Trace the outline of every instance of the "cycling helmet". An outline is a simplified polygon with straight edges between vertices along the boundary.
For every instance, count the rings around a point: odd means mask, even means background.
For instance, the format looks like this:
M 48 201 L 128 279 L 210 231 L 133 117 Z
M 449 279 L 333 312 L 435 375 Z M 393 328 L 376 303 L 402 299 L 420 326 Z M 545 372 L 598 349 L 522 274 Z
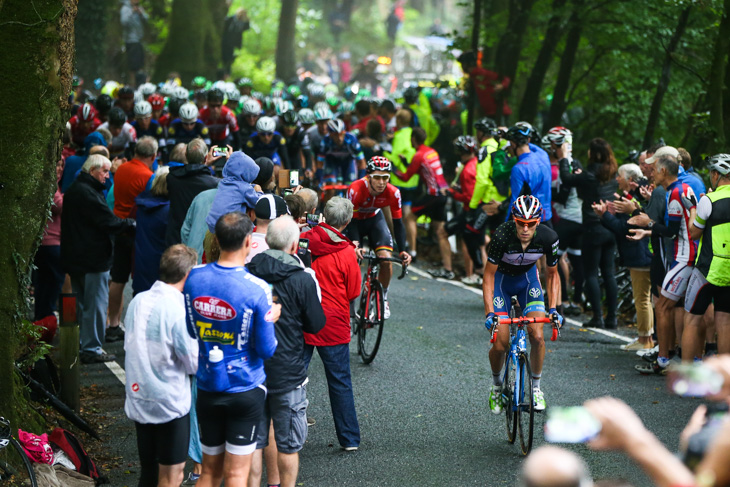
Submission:
M 143 118 L 150 116 L 152 112 L 152 105 L 148 102 L 143 100 L 135 104 L 134 111 L 136 117 Z
M 301 94 L 303 95 L 300 95 L 296 98 L 297 104 L 300 108 L 308 108 L 309 106 L 309 97 L 306 95 Z
M 355 100 L 354 99 L 356 95 L 351 86 L 350 88 L 349 86 L 345 88 L 344 93 L 344 98 L 349 101 Z
M 228 101 L 232 101 L 237 103 L 240 101 L 241 97 L 240 93 L 237 88 L 234 87 L 233 89 L 226 92 L 226 97 Z
M 117 95 L 117 91 L 118 91 L 120 87 L 119 83 L 113 80 L 108 80 L 100 90 L 102 94 L 106 94 L 113 98 Z
M 492 133 L 497 127 L 496 122 L 490 118 L 484 117 L 474 123 L 474 128 L 483 132 L 488 133 Z
M 90 103 L 86 103 L 79 109 L 77 113 L 79 119 L 86 122 L 91 121 L 96 117 L 97 113 L 96 109 Z
M 551 143 L 550 134 L 546 135 L 541 138 L 540 145 L 545 151 L 549 152 L 551 149 Z
M 505 138 L 516 146 L 520 146 L 529 143 L 530 139 L 530 133 L 531 125 L 529 128 L 522 125 L 517 124 L 509 128 L 506 134 L 505 133 Z
M 352 102 L 348 101 L 343 101 L 340 106 L 340 113 L 348 113 L 354 111 L 354 105 Z
M 137 103 L 145 100 L 145 97 L 143 93 L 139 91 L 135 91 L 134 94 L 134 102 Z
M 345 130 L 345 124 L 342 120 L 338 119 L 332 119 L 328 121 L 327 127 L 329 132 L 332 133 L 343 133 Z
M 323 107 L 315 107 L 314 112 L 314 116 L 316 121 L 321 121 L 330 120 L 334 117 L 331 111 L 327 106 Z
M 282 114 L 281 118 L 283 122 L 284 125 L 287 125 L 292 126 L 297 124 L 298 118 L 297 113 L 293 110 L 289 110 Z
M 188 100 L 189 98 L 189 94 L 188 90 L 182 87 L 175 87 L 173 91 L 173 96 L 176 98 L 183 100 Z
M 196 76 L 192 81 L 192 87 L 193 89 L 197 89 L 204 88 L 205 87 L 207 83 L 207 79 L 203 76 Z
M 117 92 L 117 97 L 120 99 L 125 99 L 134 98 L 135 92 L 133 88 L 129 86 L 122 86 Z
M 113 107 L 110 111 L 108 117 L 109 125 L 116 127 L 122 127 L 127 119 L 125 112 L 119 107 Z
M 222 80 L 218 80 L 213 83 L 212 84 L 210 88 L 213 90 L 218 90 L 222 92 L 224 92 L 226 87 L 226 82 Z
M 145 98 L 149 98 L 148 97 L 156 92 L 156 86 L 152 83 L 147 82 L 149 83 L 145 83 L 140 86 L 138 91 L 142 93 Z
M 307 108 L 303 108 L 303 109 L 299 111 L 298 115 L 301 122 L 303 124 L 311 125 L 315 123 L 315 115 L 312 110 Z
M 279 99 L 284 98 L 284 91 L 281 89 L 272 89 L 270 93 L 270 97 L 274 99 Z
M 727 176 L 730 172 L 730 154 L 716 154 L 708 159 L 709 169 L 716 171 L 722 175 Z
M 325 102 L 323 101 L 319 101 L 314 105 L 313 109 L 315 112 L 315 113 L 319 110 L 325 109 L 329 109 L 329 105 Z
M 460 136 L 455 139 L 453 144 L 456 149 L 462 153 L 470 153 L 474 154 L 476 151 L 476 142 L 472 136 Z
M 241 88 L 248 87 L 252 87 L 253 85 L 253 81 L 249 78 L 245 77 L 241 77 L 238 82 L 238 86 Z
M 256 99 L 251 98 L 245 101 L 243 105 L 243 110 L 244 114 L 249 115 L 259 115 L 261 112 L 261 106 Z
M 536 129 L 529 123 L 524 121 L 520 121 L 514 125 L 519 126 L 528 130 L 530 139 L 533 140 L 539 141 L 540 137 Z
M 572 132 L 568 129 L 559 125 L 558 127 L 554 127 L 549 130 L 547 136 L 551 142 L 555 143 L 558 147 L 565 143 L 572 145 Z
M 195 122 L 198 118 L 199 112 L 197 106 L 193 103 L 185 103 L 180 107 L 179 112 L 179 117 L 183 123 L 190 123 Z
M 111 109 L 112 105 L 112 98 L 106 94 L 102 94 L 96 99 L 96 103 L 95 105 L 97 109 L 100 113 L 107 113 Z
M 282 115 L 284 113 L 289 110 L 289 108 L 286 101 L 282 99 L 278 98 L 280 99 L 275 99 L 273 102 L 276 114 L 278 115 Z
M 152 94 L 147 100 L 151 105 L 153 110 L 156 111 L 163 110 L 165 105 L 165 101 L 163 97 L 162 96 L 157 94 Z
M 183 105 L 188 102 L 185 100 L 181 100 L 177 98 L 170 98 L 168 105 L 168 110 L 173 119 L 178 117 L 180 109 Z
M 339 90 L 336 84 L 330 83 L 331 84 L 327 84 L 324 88 L 325 93 L 329 95 L 337 95 L 339 91 Z
M 376 171 L 383 171 L 392 172 L 392 166 L 391 161 L 384 157 L 380 156 L 374 156 L 368 161 L 367 166 L 367 174 Z
M 301 94 L 301 90 L 299 86 L 295 85 L 292 85 L 288 87 L 287 91 L 292 98 L 296 98 L 300 96 Z
M 72 79 L 72 87 L 74 87 L 75 88 L 83 85 L 83 78 L 80 77 L 76 75 L 74 75 Z
M 542 218 L 542 205 L 537 197 L 530 195 L 523 195 L 518 197 L 512 205 L 511 214 L 515 220 L 534 220 Z
M 273 118 L 264 116 L 257 121 L 256 126 L 256 130 L 260 133 L 274 133 L 276 126 L 276 124 Z
M 330 107 L 333 110 L 339 105 L 340 101 L 336 96 L 328 96 L 325 101 Z
M 218 102 L 223 103 L 225 97 L 224 93 L 220 89 L 216 88 L 207 92 L 207 99 L 208 103 L 214 102 Z
M 323 86 L 319 84 L 315 83 L 311 83 L 308 87 L 309 95 L 312 97 L 324 97 L 325 94 Z

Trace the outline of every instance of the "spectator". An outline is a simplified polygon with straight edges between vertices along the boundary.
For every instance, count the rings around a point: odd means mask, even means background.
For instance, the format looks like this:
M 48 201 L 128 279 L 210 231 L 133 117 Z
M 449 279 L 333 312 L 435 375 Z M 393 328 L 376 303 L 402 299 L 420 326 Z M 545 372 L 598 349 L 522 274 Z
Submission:
M 257 203 L 255 208 L 256 226 L 251 238 L 251 250 L 247 258 L 247 264 L 257 255 L 269 249 L 269 246 L 266 241 L 266 237 L 269 224 L 280 216 L 289 215 L 289 210 L 284 199 L 278 196 L 268 194 L 262 196 Z
M 235 50 L 242 48 L 242 37 L 244 32 L 250 28 L 250 24 L 246 10 L 241 8 L 237 10 L 235 15 L 227 17 L 224 22 L 223 29 L 221 47 L 221 56 L 223 67 L 223 73 L 225 80 L 230 76 L 231 66 L 235 58 Z
M 294 220 L 299 223 L 301 219 L 305 216 L 306 210 L 304 201 L 301 197 L 296 194 L 290 194 L 283 197 L 286 203 L 290 213 Z
M 92 155 L 86 161 L 78 178 L 69 188 L 64 197 L 64 217 L 61 223 L 61 260 L 64 271 L 70 274 L 73 292 L 77 294 L 77 319 L 80 325 L 81 357 L 82 363 L 94 363 L 112 361 L 115 357 L 102 351 L 102 344 L 104 340 L 108 297 L 108 287 L 109 273 L 112 263 L 113 236 L 134 228 L 134 220 L 118 218 L 108 207 L 103 196 L 104 184 L 108 177 L 111 166 L 109 159 L 99 155 Z
M 333 418 L 339 443 L 344 450 L 353 451 L 358 449 L 360 442 L 360 430 L 355 407 L 350 368 L 349 345 L 351 337 L 350 318 L 350 302 L 360 294 L 361 276 L 354 245 L 342 232 L 353 217 L 353 204 L 347 198 L 334 197 L 327 202 L 324 211 L 325 223 L 321 223 L 308 232 L 302 234 L 302 238 L 309 238 L 309 248 L 313 258 L 312 269 L 316 272 L 318 281 L 322 290 L 322 306 L 326 319 L 326 326 L 316 335 L 305 334 L 305 359 L 308 365 L 316 347 L 325 369 Z
M 505 93 L 510 87 L 511 81 L 509 77 L 502 76 L 498 73 L 477 65 L 477 58 L 474 52 L 469 51 L 464 53 L 457 59 L 461 66 L 463 72 L 469 75 L 470 82 L 473 86 L 483 115 L 499 121 L 503 118 L 508 117 L 513 112 L 507 103 Z M 500 102 L 502 106 L 498 114 L 498 109 Z
M 101 132 L 101 128 L 107 130 L 111 133 L 112 137 L 111 141 L 108 146 L 111 156 L 115 158 L 124 156 L 131 157 L 132 147 L 137 141 L 137 137 L 136 132 L 132 126 L 127 121 L 126 115 L 120 107 L 115 107 L 110 110 L 109 114 L 108 121 L 103 123 L 97 130 Z
M 155 160 L 158 148 L 157 141 L 152 137 L 147 136 L 141 138 L 135 147 L 135 158 L 121 165 L 115 174 L 114 193 L 114 214 L 120 218 L 136 218 L 136 207 L 135 198 L 151 186 L 153 173 L 151 169 Z M 123 330 L 120 326 L 123 303 L 123 292 L 132 270 L 134 246 L 134 235 L 130 232 L 117 234 L 114 247 L 114 260 L 111 272 L 111 283 L 109 287 L 109 327 L 106 338 L 108 342 L 122 340 L 124 336 Z
M 187 213 L 181 229 L 181 242 L 186 245 L 194 249 L 198 252 L 198 265 L 202 262 L 204 250 L 204 242 L 208 229 L 206 220 L 211 208 L 217 192 L 217 188 L 213 188 L 199 193 L 193 200 Z
M 106 147 L 107 143 L 103 136 L 98 132 L 93 132 L 84 138 L 84 152 L 67 158 L 65 163 L 62 177 L 60 183 L 60 187 L 61 193 L 65 193 L 73 182 L 88 156 L 92 154 L 91 149 L 97 146 Z
M 306 214 L 316 214 L 319 202 L 319 199 L 316 192 L 309 188 L 302 188 L 296 193 L 303 201 L 305 210 L 305 214 L 304 221 L 305 225 L 301 228 L 302 232 L 308 231 L 312 229 L 310 225 L 306 223 Z
M 203 140 L 198 138 L 193 140 L 187 144 L 184 158 L 179 166 L 171 168 L 168 178 L 168 188 L 170 196 L 170 217 L 165 238 L 166 246 L 181 242 L 181 229 L 188 210 L 194 198 L 202 192 L 217 187 L 219 180 L 211 174 L 210 165 L 213 161 L 212 154 Z
M 269 284 L 252 275 L 243 267 L 250 248 L 252 224 L 249 218 L 241 212 L 232 212 L 222 216 L 216 224 L 215 235 L 220 247 L 220 257 L 217 262 L 193 269 L 184 287 L 187 309 L 188 332 L 197 336 L 200 350 L 197 376 L 198 386 L 197 412 L 199 417 L 202 448 L 204 453 L 202 471 L 197 485 L 204 487 L 219 486 L 224 478 L 227 486 L 241 487 L 246 485 L 251 463 L 251 455 L 256 448 L 255 433 L 263 418 L 266 393 L 264 361 L 274 354 L 277 344 L 274 326 L 280 315 L 281 305 L 273 303 Z M 216 337 L 231 337 L 223 342 Z M 222 361 L 214 360 L 222 353 Z
M 308 404 L 306 396 L 307 368 L 303 351 L 305 345 L 303 333 L 316 334 L 325 326 L 325 318 L 320 301 L 317 281 L 311 273 L 306 272 L 301 260 L 296 256 L 300 234 L 298 225 L 291 217 L 286 215 L 275 219 L 268 227 L 266 239 L 269 249 L 255 256 L 248 265 L 249 272 L 273 285 L 272 294 L 283 307 L 276 328 L 277 349 L 273 356 L 265 362 L 267 393 L 264 420 L 259 429 L 256 448 L 261 449 L 268 445 L 269 422 L 272 422 L 278 455 L 278 467 L 282 487 L 295 487 L 298 471 L 298 452 L 304 445 L 307 435 L 306 409 Z M 257 452 L 256 461 L 261 464 L 261 455 Z
M 573 452 L 553 446 L 543 446 L 533 451 L 525 461 L 522 468 L 522 486 L 527 487 L 588 487 L 592 485 L 592 480 L 588 468 L 582 459 Z
M 181 142 L 175 145 L 170 152 L 168 164 L 171 168 L 174 167 L 179 167 L 184 165 L 188 163 L 186 156 L 187 144 Z
M 260 168 L 251 158 L 242 152 L 238 151 L 232 153 L 223 170 L 223 178 L 219 184 L 217 193 L 209 214 L 206 220 L 209 230 L 213 233 L 218 220 L 223 214 L 235 211 L 243 211 L 254 208 L 259 197 L 252 184 L 259 174 Z
M 120 13 L 123 36 L 127 58 L 128 80 L 130 84 L 135 82 L 137 72 L 141 71 L 144 67 L 145 54 L 142 42 L 144 37 L 144 29 L 148 21 L 149 17 L 140 4 L 140 0 L 128 0 L 122 7 Z
M 125 370 L 127 374 L 125 413 L 135 424 L 141 470 L 139 485 L 146 487 L 162 486 L 177 487 L 182 483 L 190 433 L 189 413 L 191 406 L 190 377 L 198 368 L 198 342 L 188 334 L 185 319 L 185 307 L 182 292 L 187 276 L 198 259 L 193 250 L 183 245 L 175 245 L 165 251 L 159 261 L 159 278 L 149 290 L 140 293 L 130 302 L 125 319 L 127 330 L 125 342 Z
M 259 186 L 259 191 L 266 193 L 272 193 L 277 185 L 274 176 L 274 164 L 272 160 L 266 157 L 259 157 L 254 162 L 259 168 L 259 173 L 254 182 L 255 185 Z
M 134 273 L 132 287 L 135 295 L 148 290 L 158 279 L 161 256 L 167 247 L 165 243 L 165 235 L 168 225 L 168 220 L 170 205 L 167 182 L 169 166 L 162 166 L 156 172 L 151 189 L 140 194 L 135 200 L 137 206 L 134 257 Z

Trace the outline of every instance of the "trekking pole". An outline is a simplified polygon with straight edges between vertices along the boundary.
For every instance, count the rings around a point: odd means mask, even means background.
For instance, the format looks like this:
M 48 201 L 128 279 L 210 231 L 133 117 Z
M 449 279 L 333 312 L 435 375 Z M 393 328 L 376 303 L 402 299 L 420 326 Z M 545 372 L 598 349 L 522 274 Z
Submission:
M 60 381 L 61 385 L 60 398 L 64 403 L 76 412 L 80 410 L 80 387 L 79 326 L 77 322 L 76 309 L 77 294 L 73 293 L 61 294 L 59 337 L 60 359 Z

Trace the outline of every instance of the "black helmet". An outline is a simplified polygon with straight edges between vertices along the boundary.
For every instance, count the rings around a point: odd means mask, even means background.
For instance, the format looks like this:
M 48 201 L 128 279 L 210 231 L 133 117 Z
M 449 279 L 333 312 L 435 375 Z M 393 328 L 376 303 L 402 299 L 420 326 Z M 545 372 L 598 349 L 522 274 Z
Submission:
M 409 104 L 414 103 L 416 102 L 418 98 L 419 92 L 418 88 L 416 87 L 411 86 L 406 89 L 403 94 L 405 102 Z
M 284 125 L 290 125 L 288 126 L 296 125 L 298 120 L 298 118 L 297 113 L 293 110 L 289 110 L 281 115 L 282 120 Z
M 108 113 L 112 106 L 113 102 L 112 98 L 107 94 L 101 94 L 96 100 L 95 105 L 98 111 L 102 114 Z
M 220 102 L 222 103 L 225 97 L 224 93 L 221 90 L 217 89 L 213 89 L 207 92 L 207 99 L 208 103 L 215 102 Z
M 496 122 L 490 118 L 484 117 L 474 123 L 475 129 L 487 133 L 492 133 L 497 127 Z
M 454 146 L 460 153 L 465 154 L 469 153 L 474 154 L 476 151 L 476 143 L 473 137 L 468 135 L 466 136 L 461 136 L 457 137 L 454 141 Z
M 529 128 L 524 125 L 518 124 L 510 127 L 505 136 L 505 138 L 516 146 L 521 146 L 529 143 L 531 134 L 530 127 Z
M 134 98 L 135 90 L 130 86 L 125 85 L 119 89 L 117 93 L 117 97 L 120 99 L 125 99 Z
M 188 101 L 177 98 L 169 98 L 168 109 L 170 113 L 175 119 L 179 114 L 180 107 Z
M 125 112 L 119 107 L 115 107 L 110 110 L 108 117 L 110 126 L 120 127 L 123 126 L 127 119 Z

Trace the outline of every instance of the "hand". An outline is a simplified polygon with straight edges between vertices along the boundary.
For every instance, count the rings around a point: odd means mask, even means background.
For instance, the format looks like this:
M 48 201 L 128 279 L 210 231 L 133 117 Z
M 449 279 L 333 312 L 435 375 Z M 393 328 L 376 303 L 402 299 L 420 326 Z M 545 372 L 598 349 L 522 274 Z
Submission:
M 595 418 L 601 422 L 602 427 L 599 435 L 588 443 L 589 447 L 596 450 L 624 450 L 639 437 L 648 433 L 642 421 L 630 407 L 620 400 L 609 397 L 605 397 L 588 401 L 583 405 Z
M 697 204 L 697 200 L 691 188 L 689 188 L 686 197 L 683 193 L 681 197 L 681 198 L 685 208 L 691 208 L 696 206 Z
M 496 83 L 498 84 L 494 85 L 494 92 L 497 93 L 501 92 L 504 88 L 504 86 L 500 83 Z
M 495 325 L 495 320 L 496 316 L 494 312 L 491 312 L 486 315 L 485 325 L 486 329 L 491 331 L 492 330 L 492 326 Z
M 400 256 L 402 260 L 404 265 L 410 265 L 412 259 L 411 255 L 407 252 L 403 251 L 404 252 L 400 252 L 399 256 Z
M 294 194 L 298 193 L 302 188 L 303 190 L 303 186 L 301 185 L 297 185 L 295 189 L 293 190 L 293 194 Z
M 273 303 L 271 307 L 271 311 L 270 320 L 272 322 L 277 322 L 281 315 L 281 304 L 277 303 Z
M 629 181 L 629 186 L 632 191 L 639 187 L 640 186 L 638 182 L 633 181 Z
M 628 229 L 630 235 L 625 236 L 628 240 L 639 241 L 646 237 L 651 235 L 651 231 L 643 229 Z
M 490 216 L 496 215 L 499 211 L 499 209 L 500 203 L 495 200 L 493 200 L 484 205 L 484 211 Z
M 119 167 L 120 166 L 124 163 L 127 162 L 127 158 L 121 158 L 117 157 L 113 159 L 112 164 L 110 169 L 110 173 L 115 174 L 115 173 Z
M 641 196 L 647 201 L 649 200 L 654 189 L 654 185 L 646 185 L 639 188 Z
M 716 395 L 712 396 L 708 396 L 708 400 L 719 401 L 726 401 L 730 400 L 730 355 L 716 355 L 706 359 L 703 363 L 707 367 L 711 368 L 722 375 L 724 380 L 722 390 Z
M 359 247 L 356 247 L 355 251 L 358 258 L 358 259 L 362 260 L 364 258 L 364 254 L 365 252 L 364 248 L 357 246 Z
M 679 448 L 681 452 L 686 452 L 689 440 L 695 433 L 699 432 L 705 423 L 707 409 L 705 405 L 701 405 L 695 410 L 688 423 L 680 434 L 680 444 Z
M 554 316 L 556 316 L 559 323 L 559 326 L 562 327 L 564 319 L 562 315 L 558 312 L 556 308 L 551 308 L 549 311 L 549 315 Z
M 567 144 L 562 144 L 558 146 L 558 145 L 553 144 L 555 148 L 555 154 L 558 161 L 565 158 L 569 155 L 569 153 L 567 149 Z
M 630 218 L 627 223 L 638 227 L 647 227 L 652 220 L 646 213 L 639 213 L 639 214 Z
M 636 203 L 632 200 L 627 199 L 623 197 L 618 197 L 620 196 L 616 195 L 616 200 L 612 202 L 616 213 L 631 214 L 636 208 Z
M 596 214 L 599 218 L 602 218 L 603 214 L 607 211 L 607 203 L 603 201 L 600 201 L 602 202 L 592 204 L 592 208 Z

